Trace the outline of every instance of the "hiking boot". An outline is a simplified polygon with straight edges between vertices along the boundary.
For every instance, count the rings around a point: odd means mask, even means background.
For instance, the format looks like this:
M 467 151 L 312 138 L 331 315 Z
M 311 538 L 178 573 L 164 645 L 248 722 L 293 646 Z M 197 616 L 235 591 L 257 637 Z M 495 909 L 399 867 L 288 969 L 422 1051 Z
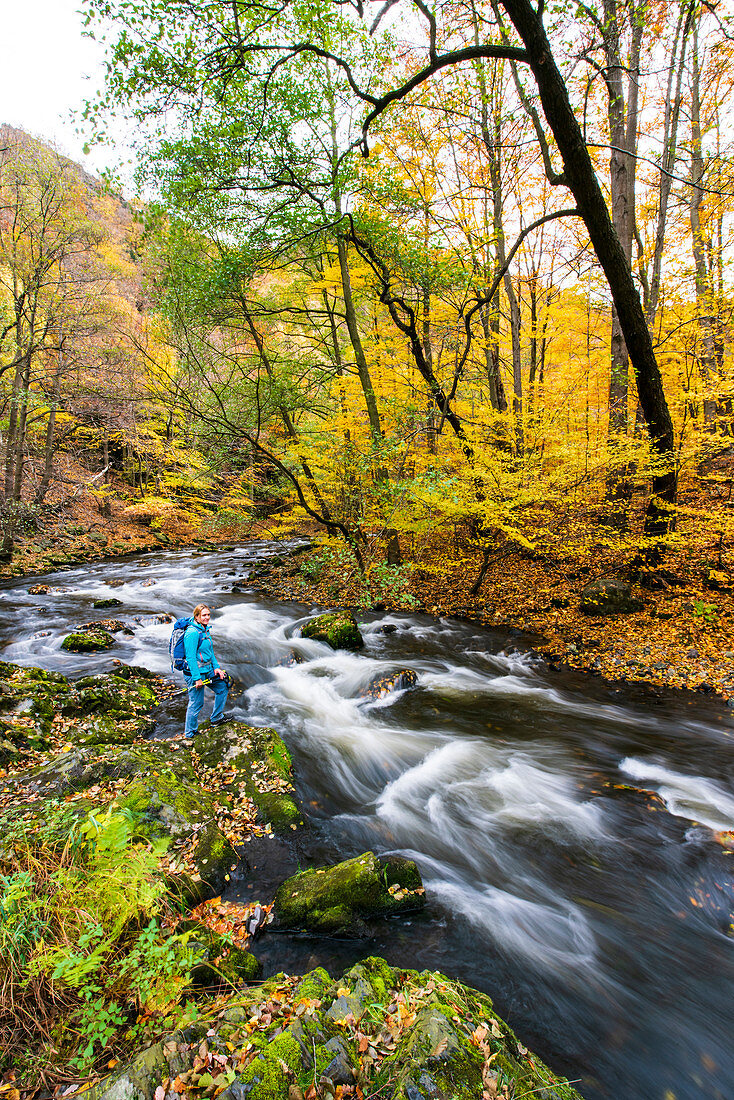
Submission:
M 228 722 L 232 720 L 230 716 L 223 715 L 216 719 L 211 721 L 210 724 L 212 726 L 217 726 L 224 723 Z

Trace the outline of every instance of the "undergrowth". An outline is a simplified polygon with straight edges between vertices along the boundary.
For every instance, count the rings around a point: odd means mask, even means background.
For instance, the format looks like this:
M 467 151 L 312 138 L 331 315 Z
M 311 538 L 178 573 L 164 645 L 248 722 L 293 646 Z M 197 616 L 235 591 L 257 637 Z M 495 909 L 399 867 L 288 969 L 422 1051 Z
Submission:
M 173 919 L 158 866 L 162 847 L 141 842 L 135 837 L 133 816 L 127 811 L 90 812 L 84 817 L 65 804 L 46 803 L 42 816 L 23 819 L 7 810 L 0 817 L 0 1073 L 15 1072 L 17 1082 L 29 1088 L 52 1085 L 106 1066 L 116 1053 L 174 1012 L 186 987 L 192 962 L 186 934 L 174 935 L 165 930 Z

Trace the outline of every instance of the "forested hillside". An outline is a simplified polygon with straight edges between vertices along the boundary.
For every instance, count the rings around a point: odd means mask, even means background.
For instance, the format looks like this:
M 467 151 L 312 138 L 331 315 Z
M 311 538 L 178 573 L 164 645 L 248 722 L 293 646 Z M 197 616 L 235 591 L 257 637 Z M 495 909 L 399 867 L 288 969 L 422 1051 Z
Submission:
M 659 590 L 681 583 L 694 627 L 728 615 L 732 539 L 731 164 L 729 39 L 721 15 L 692 3 L 583 6 L 539 15 L 528 5 L 451 5 L 401 21 L 388 4 L 370 23 L 326 3 L 284 9 L 278 22 L 256 4 L 117 3 L 88 5 L 88 24 L 108 45 L 108 88 L 86 111 L 90 140 L 102 140 L 116 111 L 135 121 L 142 206 L 138 214 L 54 154 L 6 132 L 3 155 L 5 556 L 28 524 L 47 524 L 51 501 L 63 510 L 80 495 L 169 539 L 309 530 L 327 547 L 312 563 L 310 582 L 336 575 L 331 597 L 457 608 L 547 631 L 552 601 L 575 599 L 573 582 L 615 576 Z M 49 185 L 56 196 L 46 235 L 37 218 Z M 43 266 L 43 281 L 31 303 L 32 263 Z M 543 80 L 542 57 L 555 57 L 552 82 Z

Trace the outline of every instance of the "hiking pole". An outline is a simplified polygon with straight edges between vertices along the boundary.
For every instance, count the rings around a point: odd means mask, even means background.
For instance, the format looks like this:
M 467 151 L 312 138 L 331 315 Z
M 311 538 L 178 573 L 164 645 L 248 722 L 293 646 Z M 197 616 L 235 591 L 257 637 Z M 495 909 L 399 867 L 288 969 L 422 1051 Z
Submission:
M 172 693 L 168 698 L 172 698 L 189 691 L 187 685 L 182 688 Z M 229 688 L 232 683 L 232 679 L 227 672 L 224 677 L 220 677 L 217 679 L 223 679 Z M 202 686 L 210 686 L 213 682 L 213 678 L 202 678 Z

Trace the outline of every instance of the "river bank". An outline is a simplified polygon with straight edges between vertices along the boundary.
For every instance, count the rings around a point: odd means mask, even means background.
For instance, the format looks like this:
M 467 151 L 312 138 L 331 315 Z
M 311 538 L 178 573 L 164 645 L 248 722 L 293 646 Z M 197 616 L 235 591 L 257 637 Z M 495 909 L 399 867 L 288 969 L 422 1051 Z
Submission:
M 402 567 L 399 586 L 374 585 L 375 603 L 389 610 L 422 610 L 434 616 L 456 616 L 495 629 L 508 629 L 527 636 L 536 650 L 552 663 L 603 677 L 610 682 L 646 683 L 656 687 L 715 694 L 734 708 L 734 579 L 728 570 L 694 562 L 670 561 L 670 565 L 627 587 L 629 598 L 639 605 L 637 610 L 605 614 L 588 614 L 582 608 L 584 590 L 599 578 L 620 579 L 621 564 L 602 555 L 590 562 L 588 555 L 565 559 L 539 558 L 509 548 L 495 562 L 478 595 L 470 594 L 479 568 L 476 557 L 453 553 L 444 543 L 425 547 L 418 559 Z M 251 580 L 255 588 L 268 596 L 327 606 L 337 604 L 359 610 L 374 605 L 353 569 L 346 571 L 339 557 L 316 548 L 294 561 L 269 566 Z

